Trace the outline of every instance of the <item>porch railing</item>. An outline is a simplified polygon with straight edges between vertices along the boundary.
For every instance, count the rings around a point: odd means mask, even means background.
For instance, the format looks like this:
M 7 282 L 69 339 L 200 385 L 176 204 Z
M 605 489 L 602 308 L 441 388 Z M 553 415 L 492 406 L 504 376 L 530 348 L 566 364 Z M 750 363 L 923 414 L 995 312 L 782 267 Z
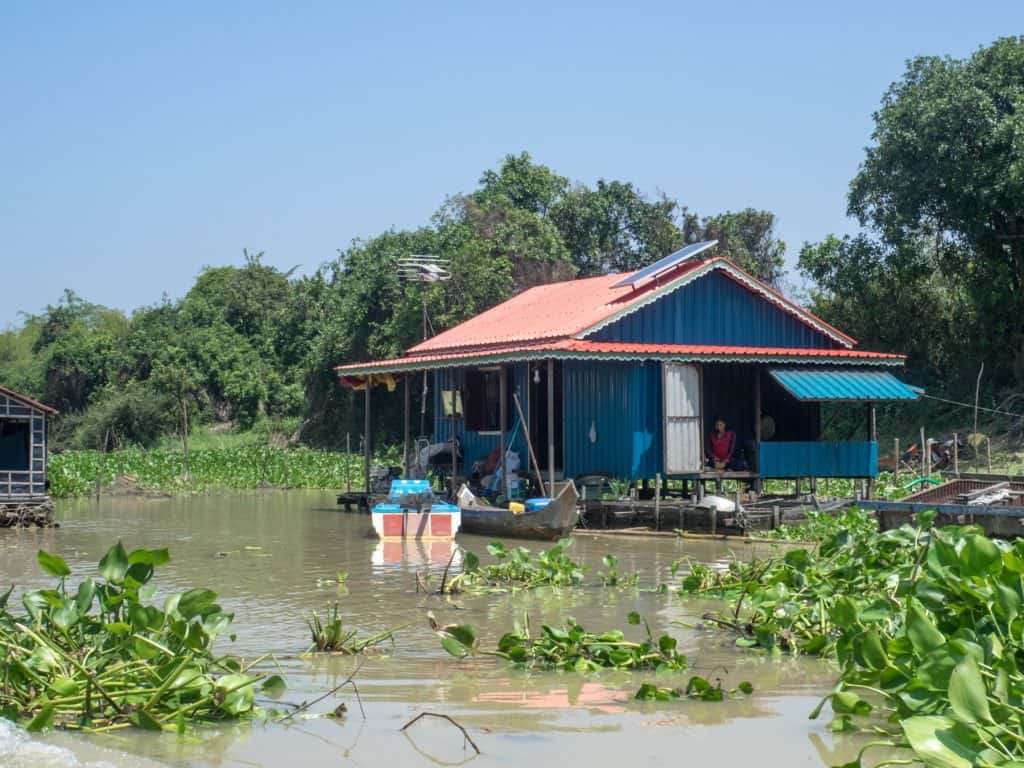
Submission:
M 829 477 L 874 478 L 878 472 L 878 450 L 876 442 L 863 441 L 847 442 L 832 441 L 776 442 L 768 441 L 760 444 L 760 476 L 767 478 L 825 478 Z

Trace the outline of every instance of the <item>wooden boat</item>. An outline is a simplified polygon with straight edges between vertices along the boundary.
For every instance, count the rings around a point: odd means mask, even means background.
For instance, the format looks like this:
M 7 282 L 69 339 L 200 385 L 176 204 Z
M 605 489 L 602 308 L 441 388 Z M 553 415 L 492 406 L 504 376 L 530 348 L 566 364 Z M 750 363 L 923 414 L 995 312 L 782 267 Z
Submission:
M 569 481 L 553 499 L 531 499 L 522 505 L 523 511 L 491 506 L 477 497 L 464 484 L 459 490 L 456 501 L 461 513 L 461 530 L 466 533 L 504 538 L 518 538 L 556 540 L 570 534 L 579 520 L 578 494 L 573 482 Z
M 453 539 L 460 527 L 461 515 L 459 508 L 455 505 L 435 502 L 429 482 L 425 480 L 400 480 L 392 480 L 388 502 L 374 505 L 371 511 L 371 520 L 375 531 L 382 540 L 409 539 Z

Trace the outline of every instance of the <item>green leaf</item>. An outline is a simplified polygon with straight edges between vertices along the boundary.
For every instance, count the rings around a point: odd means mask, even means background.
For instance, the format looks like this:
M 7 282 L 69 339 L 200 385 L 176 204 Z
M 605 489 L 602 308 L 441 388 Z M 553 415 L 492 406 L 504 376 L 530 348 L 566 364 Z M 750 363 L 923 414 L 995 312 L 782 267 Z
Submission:
M 162 727 L 158 721 L 145 710 L 139 709 L 132 712 L 129 716 L 129 721 L 136 726 L 144 730 L 153 731 L 161 731 Z
M 964 542 L 959 558 L 964 571 L 969 575 L 979 577 L 1001 570 L 1002 566 L 1002 555 L 997 546 L 986 536 L 979 534 L 972 534 L 964 537 Z
M 215 601 L 217 596 L 215 592 L 207 589 L 192 589 L 182 594 L 177 604 L 177 610 L 180 615 L 187 620 L 199 615 L 211 607 Z
M 857 622 L 858 612 L 856 604 L 850 599 L 844 596 L 837 599 L 834 603 L 831 610 L 831 617 L 833 622 L 842 629 L 849 628 Z
M 25 730 L 30 733 L 43 731 L 52 727 L 56 710 L 54 704 L 46 704 L 25 726 Z
M 934 625 L 920 602 L 912 598 L 907 611 L 906 633 L 916 651 L 920 654 L 924 655 L 945 643 L 945 637 Z
M 122 543 L 119 540 L 118 543 L 109 549 L 99 563 L 99 573 L 102 578 L 114 584 L 120 584 L 122 583 L 130 565 L 127 553 Z
M 930 767 L 937 768 L 970 768 L 976 762 L 977 754 L 970 746 L 957 737 L 953 730 L 955 722 L 949 718 L 937 716 L 917 716 L 903 720 L 900 724 L 911 747 L 917 756 Z
M 453 637 L 449 635 L 439 635 L 442 647 L 451 655 L 457 658 L 463 658 L 469 655 L 470 652 L 468 648 Z
M 71 574 L 70 569 L 63 558 L 40 549 L 37 554 L 37 560 L 42 569 L 51 576 L 63 578 Z
M 261 692 L 266 695 L 272 698 L 277 698 L 282 695 L 287 688 L 285 681 L 280 675 L 274 675 L 265 679 L 261 686 Z
M 743 681 L 739 683 L 738 688 L 739 691 L 746 695 L 751 695 L 754 689 L 753 685 L 748 681 Z
M 1021 599 L 1019 593 L 1014 589 L 1002 583 L 997 583 L 995 587 L 994 599 L 996 611 L 999 615 L 1007 621 L 1013 621 L 1019 613 L 1021 605 Z
M 846 690 L 837 692 L 832 695 L 832 705 L 833 711 L 837 714 L 847 714 L 866 715 L 870 713 L 871 709 L 871 705 L 865 700 L 855 693 Z
M 950 679 L 948 692 L 952 710 L 957 719 L 968 724 L 993 722 L 987 697 L 987 691 L 978 666 L 973 657 L 968 657 L 954 669 Z
M 231 715 L 238 715 L 251 710 L 254 703 L 254 685 L 257 679 L 241 674 L 229 674 L 218 679 L 215 686 L 216 691 L 223 697 L 220 706 L 222 710 Z
M 129 563 L 133 565 L 138 564 L 142 564 L 151 566 L 155 568 L 170 562 L 170 557 L 168 549 L 163 548 L 154 550 L 142 549 L 137 549 L 131 552 L 128 557 Z
M 641 617 L 639 613 L 635 611 L 631 611 L 627 616 L 627 620 L 630 625 L 639 625 L 641 621 Z
M 464 564 L 463 568 L 465 572 L 470 573 L 476 572 L 478 570 L 480 562 L 478 556 L 472 552 L 466 551 L 464 558 Z
M 90 610 L 95 596 L 96 588 L 95 582 L 90 578 L 85 578 L 79 585 L 75 601 L 76 607 L 80 615 L 86 615 Z
M 859 645 L 860 657 L 866 667 L 875 670 L 880 670 L 885 669 L 888 665 L 888 657 L 880 638 L 879 633 L 875 630 L 871 630 L 864 633 L 859 639 Z

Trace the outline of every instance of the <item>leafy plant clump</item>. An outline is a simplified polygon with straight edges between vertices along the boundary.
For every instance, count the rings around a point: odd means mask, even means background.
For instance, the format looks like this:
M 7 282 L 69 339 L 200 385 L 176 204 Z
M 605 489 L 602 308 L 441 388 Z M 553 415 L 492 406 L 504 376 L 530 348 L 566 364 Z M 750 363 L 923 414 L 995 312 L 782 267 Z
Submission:
M 774 530 L 758 532 L 758 537 L 785 541 L 820 542 L 830 538 L 841 531 L 851 531 L 857 534 L 872 534 L 878 531 L 877 520 L 869 513 L 856 507 L 852 507 L 839 514 L 832 514 L 810 510 L 807 514 L 807 522 L 796 524 L 785 524 Z
M 740 631 L 739 644 L 834 656 L 841 665 L 841 677 L 827 699 L 835 713 L 834 730 L 856 730 L 867 716 L 872 730 L 888 735 L 882 744 L 909 748 L 924 764 L 946 768 L 1020 765 L 1024 760 L 1024 544 L 990 540 L 975 526 L 931 528 L 935 514 L 919 515 L 915 525 L 875 535 L 846 530 L 823 542 L 816 554 L 801 549 L 774 560 L 736 566 L 726 575 L 691 574 L 689 590 L 721 594 L 733 603 L 732 613 L 712 619 Z M 863 753 L 850 765 L 861 765 Z
M 470 551 L 464 552 L 463 571 L 448 582 L 448 591 L 453 592 L 476 590 L 482 591 L 508 589 L 532 589 L 545 586 L 577 586 L 583 583 L 587 567 L 573 560 L 565 553 L 572 543 L 571 539 L 561 539 L 553 548 L 534 555 L 527 547 L 518 546 L 508 550 L 502 542 L 494 541 L 487 546 L 488 553 L 499 561 L 494 564 L 482 565 L 478 556 Z
M 389 629 L 365 638 L 357 638 L 358 630 L 345 628 L 338 609 L 338 603 L 328 606 L 323 621 L 315 610 L 305 620 L 311 634 L 312 644 L 307 652 L 319 652 L 354 655 L 375 647 L 392 638 L 400 626 Z
M 267 677 L 236 659 L 214 654 L 214 640 L 230 630 L 233 615 L 222 610 L 213 591 L 195 588 L 166 598 L 162 607 L 148 604 L 155 591 L 150 582 L 156 568 L 170 561 L 167 549 L 138 549 L 128 553 L 119 541 L 99 562 L 99 579 L 86 578 L 72 591 L 66 583 L 71 571 L 62 557 L 40 550 L 37 560 L 44 571 L 60 580 L 55 588 L 27 592 L 22 599 L 25 613 L 16 615 L 8 606 L 13 586 L 0 599 L 0 716 L 23 723 L 30 732 L 54 726 L 99 731 L 133 726 L 148 730 L 184 729 L 188 722 L 250 718 L 263 713 L 254 701 L 258 686 L 269 695 L 284 689 L 280 676 Z
M 626 640 L 621 630 L 613 630 L 598 634 L 588 632 L 570 617 L 562 628 L 543 624 L 539 634 L 532 634 L 528 616 L 520 623 L 516 622 L 514 630 L 501 638 L 496 650 L 480 650 L 475 632 L 471 626 L 464 624 L 438 625 L 433 616 L 429 616 L 430 623 L 446 651 L 459 658 L 475 654 L 491 655 L 530 669 L 558 669 L 585 672 L 609 668 L 626 670 L 681 671 L 687 668 L 686 656 L 678 652 L 676 639 L 668 635 L 654 639 L 647 624 L 635 611 L 628 618 L 629 624 L 638 625 L 643 621 L 648 637 L 640 642 Z
M 741 682 L 737 687 L 729 689 L 723 689 L 721 679 L 716 679 L 714 684 L 701 676 L 692 676 L 684 688 L 659 687 L 651 683 L 643 683 L 635 696 L 638 700 L 659 701 L 669 701 L 682 698 L 719 702 L 727 698 L 737 698 L 753 693 L 753 685 L 747 681 Z

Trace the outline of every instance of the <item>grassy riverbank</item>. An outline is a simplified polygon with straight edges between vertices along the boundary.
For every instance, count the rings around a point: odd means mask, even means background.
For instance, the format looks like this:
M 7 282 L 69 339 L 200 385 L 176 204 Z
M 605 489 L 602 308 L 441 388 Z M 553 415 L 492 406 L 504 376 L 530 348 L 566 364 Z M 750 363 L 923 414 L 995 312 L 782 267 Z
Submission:
M 363 468 L 361 455 L 316 450 L 304 447 L 277 448 L 264 445 L 239 445 L 231 447 L 199 448 L 190 451 L 188 473 L 185 468 L 184 455 L 180 450 L 154 449 L 128 449 L 114 452 L 86 451 L 68 451 L 51 455 L 49 469 L 51 494 L 56 497 L 88 496 L 103 488 L 119 482 L 144 490 L 178 493 L 199 492 L 220 488 L 241 489 L 275 487 L 318 489 L 344 489 L 350 481 L 353 488 L 361 486 Z

